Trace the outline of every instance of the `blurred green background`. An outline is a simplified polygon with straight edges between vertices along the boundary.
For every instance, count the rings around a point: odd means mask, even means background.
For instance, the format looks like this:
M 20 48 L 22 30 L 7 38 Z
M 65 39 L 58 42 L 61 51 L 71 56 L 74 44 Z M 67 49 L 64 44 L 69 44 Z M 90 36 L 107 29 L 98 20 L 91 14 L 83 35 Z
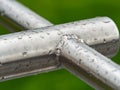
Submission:
M 119 28 L 120 28 L 120 0 L 19 0 L 19 1 L 33 10 L 53 23 L 56 24 L 64 23 L 78 20 L 95 17 L 98 16 L 107 16 L 113 19 L 116 23 Z M 67 71 L 62 69 L 62 70 L 55 71 L 38 75 L 31 76 L 23 78 L 13 80 L 2 82 L 0 82 L 0 90 L 93 90 L 92 88 L 82 81 L 78 79 L 78 78 L 71 74 Z M 4 28 L 0 23 L 0 34 L 5 34 L 9 33 L 6 28 Z M 120 53 L 119 53 L 111 60 L 113 60 L 119 64 L 120 64 Z

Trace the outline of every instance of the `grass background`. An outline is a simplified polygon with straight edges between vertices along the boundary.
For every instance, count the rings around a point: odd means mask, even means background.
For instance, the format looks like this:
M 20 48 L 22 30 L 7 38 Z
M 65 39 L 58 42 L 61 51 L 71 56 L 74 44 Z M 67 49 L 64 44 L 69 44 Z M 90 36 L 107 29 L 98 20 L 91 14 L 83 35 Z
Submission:
M 19 0 L 19 1 L 33 10 L 53 23 L 56 24 L 64 23 L 78 20 L 95 17 L 98 16 L 107 16 L 113 19 L 116 23 L 119 29 L 120 27 L 120 0 Z M 93 90 L 92 88 L 82 81 L 65 70 L 62 69 L 62 70 L 55 71 L 38 75 L 31 76 L 23 78 L 13 80 L 2 82 L 0 82 L 0 90 Z M 7 30 L 7 29 L 0 25 L 0 34 L 5 34 L 9 33 Z M 113 60 L 119 64 L 120 64 L 120 53 L 119 53 L 111 60 Z

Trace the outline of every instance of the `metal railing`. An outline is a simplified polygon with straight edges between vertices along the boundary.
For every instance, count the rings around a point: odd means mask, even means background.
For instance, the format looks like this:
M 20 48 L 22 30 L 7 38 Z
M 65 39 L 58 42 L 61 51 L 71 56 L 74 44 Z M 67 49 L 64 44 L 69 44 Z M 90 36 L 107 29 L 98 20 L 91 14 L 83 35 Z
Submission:
M 119 65 L 118 65 L 108 58 L 107 57 L 114 57 L 119 49 L 119 33 L 117 27 L 113 21 L 110 18 L 106 17 L 99 17 L 91 19 L 83 20 L 64 24 L 56 25 L 54 25 L 18 2 L 14 0 L 0 0 L 0 10 L 1 16 L 11 20 L 19 25 L 23 28 L 27 29 L 27 31 L 18 32 L 0 36 L 0 72 L 0 81 L 21 77 L 33 74 L 64 68 L 68 70 L 87 83 L 91 86 L 96 89 L 116 89 L 120 90 L 120 69 Z

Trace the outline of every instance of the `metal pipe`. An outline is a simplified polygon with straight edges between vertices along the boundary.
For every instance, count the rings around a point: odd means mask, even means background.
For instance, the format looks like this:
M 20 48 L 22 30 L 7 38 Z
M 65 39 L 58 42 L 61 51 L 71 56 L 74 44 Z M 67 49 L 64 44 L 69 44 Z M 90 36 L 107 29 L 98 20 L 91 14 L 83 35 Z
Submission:
M 80 29 L 82 29 L 82 27 L 86 30 L 78 33 L 79 32 L 74 33 L 77 34 L 80 38 L 84 38 L 86 42 L 86 44 L 92 44 L 92 47 L 95 48 L 95 49 L 103 54 L 108 57 L 112 57 L 115 56 L 115 55 L 118 50 L 118 47 L 120 46 L 116 46 L 118 42 L 114 42 L 114 40 L 112 40 L 112 38 L 114 39 L 110 32 L 111 32 L 111 30 L 115 29 L 116 30 L 117 28 L 113 21 L 110 19 L 106 17 L 104 19 L 100 21 L 99 18 L 94 19 L 95 21 L 89 20 L 85 21 L 82 21 L 81 26 Z M 26 28 L 27 29 L 32 29 L 39 28 L 47 26 L 49 26 L 53 25 L 53 24 L 46 20 L 42 17 L 38 15 L 32 11 L 28 8 L 24 6 L 18 2 L 14 0 L 0 0 L 0 9 L 1 15 L 9 18 L 17 23 L 22 26 Z M 101 40 L 104 40 L 101 38 L 102 36 L 102 34 L 99 35 L 99 33 L 102 32 L 102 29 L 104 33 L 104 29 L 106 31 L 103 36 L 104 37 L 105 35 L 109 37 L 108 38 L 111 38 L 109 41 L 113 41 L 113 42 L 105 43 L 105 44 L 100 41 Z M 90 37 L 92 36 L 85 33 L 95 33 L 98 29 L 98 33 L 96 33 L 95 37 Z M 107 39 L 106 37 L 103 42 L 109 42 L 105 39 Z M 71 28 L 74 28 L 75 24 L 74 27 L 72 24 L 72 27 L 70 25 L 70 29 Z M 88 30 L 90 29 L 88 28 L 91 28 L 91 24 L 92 25 L 93 29 Z M 65 31 L 70 32 L 72 31 L 69 31 L 69 27 L 68 29 L 67 27 L 68 30 L 67 30 Z M 103 26 L 106 25 L 105 27 Z M 84 32 L 83 34 L 81 33 Z M 107 31 L 108 29 L 109 31 Z M 75 32 L 74 30 L 73 32 Z M 95 25 L 94 23 L 95 22 Z M 91 31 L 92 30 L 94 31 Z M 100 32 L 99 31 L 100 29 Z M 107 33 L 108 32 L 110 33 Z M 83 35 L 80 35 L 81 34 Z
M 6 64 L 3 66 L 2 66 L 1 70 L 5 72 L 3 72 L 1 74 L 1 76 L 6 76 L 5 78 L 1 77 L 2 81 L 9 79 L 20 77 L 28 75 L 37 73 L 46 72 L 53 70 L 59 69 L 60 67 L 60 62 L 57 61 L 55 56 L 50 54 L 51 55 L 49 55 L 42 57 L 36 59 L 36 57 L 34 58 L 29 59 L 31 60 L 26 60 L 26 58 L 23 62 L 22 59 L 19 63 L 13 62 Z M 1 3 L 0 9 L 1 15 L 2 17 L 6 17 L 11 20 L 15 22 L 19 25 L 23 27 L 23 28 L 30 29 L 39 28 L 47 26 L 51 26 L 52 24 L 48 21 L 46 20 L 42 17 L 33 12 L 28 8 L 24 6 L 16 1 L 14 1 L 4 0 L 6 1 L 0 0 L 0 5 Z M 33 63 L 36 63 L 36 61 L 40 63 L 40 65 L 38 64 L 39 65 L 34 64 L 36 65 L 32 65 L 28 62 L 32 62 L 33 60 Z M 42 63 L 46 63 L 45 64 L 43 68 Z M 3 74 L 7 73 L 7 76 Z M 14 68 L 19 68 L 15 70 L 14 69 Z M 9 71 L 7 70 L 9 67 Z M 19 65 L 20 63 L 20 67 Z M 27 67 L 28 66 L 30 67 Z
M 27 29 L 33 29 L 43 27 L 54 25 L 52 24 L 48 21 L 46 20 L 42 17 L 36 14 L 30 10 L 19 3 L 13 0 L 0 0 L 0 9 L 1 15 L 7 17 L 16 22 L 18 22 L 16 23 Z
M 105 47 L 101 46 L 104 48 L 108 46 L 106 46 L 109 42 L 110 45 L 108 45 L 112 51 L 109 55 L 112 53 L 113 54 L 116 52 L 118 47 L 117 46 L 115 47 L 111 46 L 111 45 L 114 41 L 115 46 L 119 39 L 119 35 L 118 30 L 115 24 L 108 18 L 104 17 L 102 18 L 96 18 L 80 21 L 74 22 L 48 27 L 43 28 L 34 30 L 24 31 L 16 33 L 0 36 L 0 45 L 1 43 L 0 50 L 4 52 L 0 52 L 1 57 L 0 57 L 3 63 L 4 62 L 8 62 L 15 59 L 15 60 L 18 60 L 26 57 L 21 57 L 24 55 L 20 53 L 23 52 L 31 51 L 28 53 L 27 54 L 27 58 L 37 56 L 42 56 L 53 52 L 61 37 L 61 35 L 68 34 L 74 34 L 85 41 L 85 43 L 91 46 L 98 44 L 98 46 L 93 48 L 98 49 L 99 49 L 100 45 L 104 43 L 105 44 Z M 105 23 L 104 21 L 109 21 L 109 23 Z M 9 57 L 13 57 L 9 61 Z M 100 52 L 104 51 L 102 49 L 100 49 L 101 50 Z M 3 48 L 4 46 L 5 48 L 5 49 Z M 4 60 L 2 60 L 2 59 L 6 59 Z M 86 25 L 83 24 L 85 23 Z M 111 33 L 112 31 L 112 35 Z
M 88 46 L 81 42 L 82 41 L 84 41 L 73 36 L 68 35 L 68 36 L 66 35 L 65 37 L 64 35 L 58 47 L 60 48 L 61 52 L 61 54 L 67 58 L 67 60 L 63 61 L 62 59 L 61 63 L 62 61 L 64 65 L 69 64 L 71 64 L 71 66 L 69 65 L 70 68 L 66 68 L 73 73 L 75 73 L 76 76 L 80 77 L 81 71 L 80 72 L 79 68 L 85 69 L 84 70 L 89 73 L 90 77 L 90 79 L 94 79 L 95 80 L 92 80 L 97 82 L 92 82 L 90 80 L 90 84 L 92 84 L 92 88 L 93 87 L 98 90 L 98 89 L 100 90 L 104 90 L 102 89 L 109 90 L 113 89 L 116 90 L 120 90 L 120 69 L 119 65 L 116 64 L 109 59 L 104 56 Z M 99 88 L 97 87 L 99 86 L 95 84 L 102 84 L 99 81 L 103 82 L 102 86 Z M 107 88 L 109 87 L 104 87 L 107 85 L 112 88 L 110 89 Z M 72 67 L 72 72 L 71 70 Z M 96 80 L 97 79 L 98 79 L 97 81 Z
M 93 48 L 98 49 L 103 42 L 105 45 L 106 46 L 102 48 L 108 47 L 107 46 L 108 43 L 109 47 L 113 50 L 112 55 L 116 50 L 118 48 L 113 46 L 118 42 L 119 38 L 119 34 L 116 26 L 111 19 L 105 17 L 103 18 L 97 18 L 86 20 L 74 22 L 66 24 L 59 25 L 33 30 L 24 31 L 0 36 L 0 61 L 1 64 L 0 69 L 1 75 L 0 73 L 1 81 L 4 80 L 5 80 L 26 75 L 33 74 L 36 72 L 38 73 L 45 70 L 45 71 L 58 68 L 60 65 L 60 64 L 57 59 L 57 56 L 53 56 L 55 51 L 56 51 L 56 48 L 60 41 L 62 36 L 65 34 L 74 34 L 83 39 L 87 44 L 91 46 L 95 45 L 94 39 L 95 40 L 97 41 L 98 46 Z M 33 59 L 37 57 L 40 57 L 36 60 Z M 105 23 L 106 21 L 108 22 L 109 20 L 109 23 Z M 90 37 L 94 38 L 92 39 L 88 38 Z M 26 66 L 30 66 L 28 67 L 26 69 Z M 37 63 L 35 62 L 39 62 L 39 64 Z M 43 58 L 41 57 L 46 56 Z M 99 34 L 99 35 L 96 34 L 100 33 Z M 19 61 L 20 63 L 20 64 L 18 63 Z M 112 53 L 108 54 L 109 55 Z M 32 63 L 30 62 L 33 61 Z M 113 43 L 114 41 L 114 45 Z

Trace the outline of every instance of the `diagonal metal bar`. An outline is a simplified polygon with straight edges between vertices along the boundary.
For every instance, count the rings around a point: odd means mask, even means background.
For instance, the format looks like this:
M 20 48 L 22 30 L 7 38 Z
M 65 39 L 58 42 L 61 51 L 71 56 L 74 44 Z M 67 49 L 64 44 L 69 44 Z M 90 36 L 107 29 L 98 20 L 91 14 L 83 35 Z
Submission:
M 49 22 L 49 21 L 46 20 L 42 17 L 37 15 L 37 14 L 30 10 L 26 7 L 14 0 L 0 0 L 1 5 L 0 8 L 0 12 L 2 15 L 3 16 L 10 18 L 10 20 L 12 20 L 24 27 L 28 29 L 32 29 L 39 28 L 52 25 L 54 25 Z M 101 40 L 97 40 L 97 39 L 102 37 L 103 36 L 99 36 L 98 38 L 95 36 L 96 37 L 95 39 L 93 35 L 93 37 L 84 36 L 84 37 L 92 39 L 88 41 L 92 44 L 96 44 L 92 46 L 95 47 L 99 47 L 99 48 L 95 50 L 102 52 L 102 54 L 107 55 L 105 56 L 111 57 L 115 55 L 116 50 L 118 50 L 118 48 L 114 48 L 111 52 L 110 50 L 110 46 L 109 48 L 109 51 L 110 52 L 106 51 L 108 48 L 106 46 L 108 46 L 112 44 L 111 42 L 110 44 L 105 46 L 105 45 L 104 44 L 99 46 L 100 45 L 97 45 L 101 43 L 99 41 Z M 93 22 L 88 20 L 88 21 L 83 22 L 84 25 L 88 23 L 87 22 L 92 25 L 98 25 L 96 26 L 92 26 L 94 27 L 93 30 L 105 30 L 104 27 L 105 29 L 104 25 L 103 27 L 100 25 L 94 24 L 94 20 Z M 114 25 L 114 23 L 110 23 L 108 23 L 113 21 L 109 20 L 109 18 L 104 18 L 103 22 L 104 22 L 105 25 L 109 25 L 105 27 L 108 27 L 107 29 L 109 30 L 109 28 L 115 29 L 114 28 L 114 26 L 109 27 L 111 25 L 109 24 L 113 24 Z M 110 36 L 109 32 L 107 35 L 107 30 L 106 32 L 106 36 L 108 35 L 110 38 Z M 98 24 L 102 24 L 99 21 L 98 19 Z M 103 46 L 105 50 L 102 50 L 103 48 Z M 90 33 L 88 32 L 86 31 L 86 33 Z M 74 28 L 73 24 L 72 27 Z M 34 23 L 38 22 L 37 23 L 37 24 Z M 34 28 L 31 27 L 35 26 L 34 27 Z M 80 30 L 82 28 L 81 26 Z M 81 37 L 80 34 L 79 37 Z M 96 21 L 95 24 L 97 21 L 96 19 Z M 32 24 L 27 24 L 30 23 Z M 33 20 L 32 18 L 33 16 Z M 32 23 L 31 21 L 32 19 Z M 87 28 L 89 28 L 88 26 Z M 104 42 L 106 42 L 105 40 Z
M 27 29 L 33 29 L 43 27 L 49 26 L 53 25 L 53 24 L 46 20 L 42 17 L 36 14 L 27 8 L 16 1 L 14 0 L 0 0 L 0 8 L 1 16 L 3 16 L 12 20 L 18 24 L 22 27 L 26 28 Z
M 69 68 L 66 68 L 73 73 L 74 72 L 76 76 L 80 77 L 80 75 L 81 71 L 79 69 L 81 68 L 85 70 L 85 71 L 89 73 L 90 77 L 88 78 L 94 79 L 95 82 L 90 82 L 95 84 L 91 84 L 94 85 L 95 89 L 104 90 L 102 89 L 109 90 L 113 89 L 115 90 L 119 90 L 120 88 L 120 69 L 119 65 L 116 64 L 109 59 L 104 56 L 91 48 L 84 44 L 80 42 L 82 40 L 80 40 L 74 36 L 69 35 L 65 35 L 64 37 L 63 35 L 62 41 L 61 41 L 59 46 L 61 49 L 61 54 L 67 58 L 69 59 L 67 60 L 62 60 L 62 61 L 64 65 L 67 64 Z M 102 81 L 104 83 L 101 87 L 100 89 L 100 87 L 98 88 L 96 87 L 96 83 L 100 83 L 98 82 L 99 80 Z M 106 84 L 111 87 L 111 89 L 105 86 Z M 98 79 L 98 80 L 95 80 L 95 76 Z M 70 69 L 73 68 L 75 69 Z M 70 64 L 72 65 L 69 65 Z

